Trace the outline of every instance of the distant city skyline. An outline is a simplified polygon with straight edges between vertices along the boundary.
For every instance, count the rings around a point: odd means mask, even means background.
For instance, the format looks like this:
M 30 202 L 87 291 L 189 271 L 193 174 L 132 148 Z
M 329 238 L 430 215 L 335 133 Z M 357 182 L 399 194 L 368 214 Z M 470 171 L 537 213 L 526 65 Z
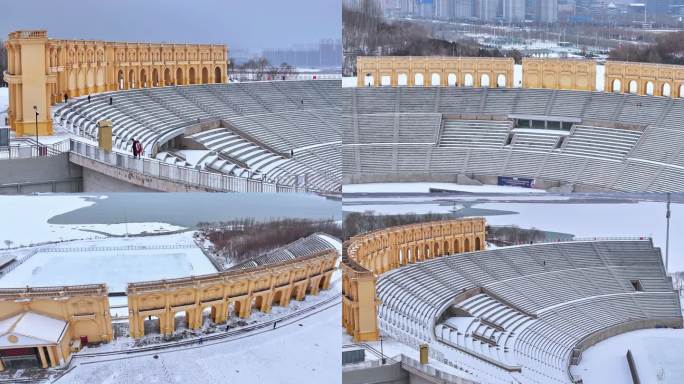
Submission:
M 266 49 L 289 48 L 304 45 L 318 45 L 322 39 L 340 39 L 341 23 L 341 9 L 339 0 L 301 0 L 294 2 L 286 2 L 275 0 L 243 1 L 198 0 L 190 2 L 174 0 L 118 0 L 114 2 L 79 0 L 60 2 L 33 0 L 23 0 L 19 2 L 5 2 L 0 13 L 0 39 L 6 40 L 8 32 L 21 29 L 46 29 L 50 37 L 68 39 L 194 43 L 221 43 L 239 51 L 259 52 Z

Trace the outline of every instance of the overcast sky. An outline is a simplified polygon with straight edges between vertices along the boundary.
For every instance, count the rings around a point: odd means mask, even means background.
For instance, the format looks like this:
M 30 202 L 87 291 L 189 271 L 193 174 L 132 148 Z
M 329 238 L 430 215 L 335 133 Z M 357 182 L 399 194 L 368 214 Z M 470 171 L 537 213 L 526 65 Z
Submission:
M 226 43 L 232 48 L 256 50 L 317 43 L 322 39 L 339 39 L 341 35 L 341 0 L 160 0 L 21 0 L 17 1 L 3 1 L 0 5 L 0 34 L 4 40 L 9 32 L 21 29 L 47 29 L 50 37 L 56 38 L 97 39 L 119 41 L 131 41 L 207 43 Z

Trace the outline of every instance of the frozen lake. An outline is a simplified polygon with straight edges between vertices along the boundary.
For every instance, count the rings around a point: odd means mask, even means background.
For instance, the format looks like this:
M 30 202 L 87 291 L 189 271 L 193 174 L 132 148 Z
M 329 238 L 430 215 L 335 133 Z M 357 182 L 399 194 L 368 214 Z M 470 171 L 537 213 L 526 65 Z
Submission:
M 523 228 L 535 228 L 547 231 L 568 233 L 581 237 L 647 236 L 653 238 L 655 246 L 660 247 L 664 258 L 666 237 L 666 206 L 662 196 L 634 195 L 557 195 L 548 193 L 541 195 L 489 195 L 465 194 L 460 196 L 447 194 L 418 195 L 414 194 L 403 195 L 397 194 L 380 197 L 351 195 L 350 197 L 344 196 L 344 212 L 359 212 L 372 211 L 377 214 L 426 213 L 450 214 L 454 217 L 485 216 L 488 224 L 497 225 L 517 225 Z M 684 238 L 678 234 L 684 233 L 684 195 L 673 199 L 670 234 L 670 271 L 684 271 Z

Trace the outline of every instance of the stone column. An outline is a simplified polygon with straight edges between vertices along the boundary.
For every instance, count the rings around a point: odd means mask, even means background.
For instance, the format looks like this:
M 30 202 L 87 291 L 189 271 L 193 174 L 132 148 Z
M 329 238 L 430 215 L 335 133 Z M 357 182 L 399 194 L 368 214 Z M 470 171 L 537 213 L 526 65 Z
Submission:
M 48 367 L 48 363 L 47 363 L 45 354 L 42 346 L 38 346 L 37 348 L 39 353 L 39 357 L 41 365 L 42 368 L 46 368 Z

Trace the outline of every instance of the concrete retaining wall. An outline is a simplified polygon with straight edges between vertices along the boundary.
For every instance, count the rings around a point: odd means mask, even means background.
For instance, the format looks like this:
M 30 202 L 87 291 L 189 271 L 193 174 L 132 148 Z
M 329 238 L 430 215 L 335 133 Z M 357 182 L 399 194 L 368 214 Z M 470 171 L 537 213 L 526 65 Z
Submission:
M 68 152 L 55 156 L 0 160 L 0 194 L 9 194 L 43 192 L 80 192 L 82 188 L 82 168 L 75 164 L 70 163 Z

